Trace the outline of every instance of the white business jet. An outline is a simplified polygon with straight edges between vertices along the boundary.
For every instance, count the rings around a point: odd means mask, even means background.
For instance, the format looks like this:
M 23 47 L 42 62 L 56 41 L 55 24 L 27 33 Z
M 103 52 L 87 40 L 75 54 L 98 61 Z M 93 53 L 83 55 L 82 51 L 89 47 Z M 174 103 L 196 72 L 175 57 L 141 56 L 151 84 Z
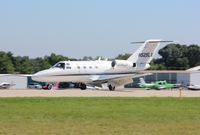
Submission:
M 148 40 L 144 42 L 131 42 L 134 43 L 143 43 L 136 52 L 131 55 L 127 60 L 121 60 L 105 61 L 101 60 L 91 61 L 61 61 L 59 62 L 49 69 L 41 71 L 33 75 L 32 78 L 33 80 L 43 82 L 74 82 L 78 88 L 79 88 L 83 90 L 87 89 L 86 84 L 90 83 L 91 84 L 108 84 L 108 88 L 112 91 L 116 89 L 114 88 L 120 86 L 133 82 L 134 77 L 144 76 L 144 74 L 140 73 L 142 71 L 150 67 L 149 63 L 150 63 L 158 48 L 160 43 L 163 42 L 171 42 L 173 41 L 152 40 Z M 51 90 L 51 85 L 50 88 Z

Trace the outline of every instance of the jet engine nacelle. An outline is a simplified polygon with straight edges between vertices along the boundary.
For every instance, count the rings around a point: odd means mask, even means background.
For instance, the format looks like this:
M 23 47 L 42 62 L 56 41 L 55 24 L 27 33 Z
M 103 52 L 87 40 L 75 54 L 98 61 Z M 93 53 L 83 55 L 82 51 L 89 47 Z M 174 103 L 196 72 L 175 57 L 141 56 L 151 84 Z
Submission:
M 113 60 L 111 64 L 111 65 L 113 68 L 116 67 L 134 67 L 134 63 L 131 62 L 126 60 Z

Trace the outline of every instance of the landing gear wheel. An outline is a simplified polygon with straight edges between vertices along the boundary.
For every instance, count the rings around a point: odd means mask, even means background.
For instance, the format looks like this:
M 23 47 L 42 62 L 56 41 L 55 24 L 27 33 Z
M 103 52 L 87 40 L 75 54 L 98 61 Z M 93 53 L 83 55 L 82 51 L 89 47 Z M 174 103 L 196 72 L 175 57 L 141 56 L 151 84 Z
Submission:
M 115 86 L 109 85 L 108 86 L 108 87 L 110 91 L 114 91 L 115 90 Z
M 51 90 L 52 88 L 52 84 L 48 84 L 48 90 Z
M 80 88 L 80 84 L 79 83 L 75 83 L 74 86 L 74 88 Z
M 86 90 L 87 86 L 86 88 L 86 84 L 80 84 L 80 89 L 82 90 Z

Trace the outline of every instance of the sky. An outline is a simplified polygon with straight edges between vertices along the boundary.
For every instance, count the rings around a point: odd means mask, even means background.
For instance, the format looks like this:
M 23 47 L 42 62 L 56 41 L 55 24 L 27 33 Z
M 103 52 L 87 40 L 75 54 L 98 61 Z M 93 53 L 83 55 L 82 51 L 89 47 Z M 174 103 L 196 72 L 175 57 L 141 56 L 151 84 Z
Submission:
M 84 56 L 93 56 L 91 57 L 101 56 L 109 58 L 113 58 L 122 53 L 132 53 L 140 46 L 129 44 L 133 41 L 143 41 L 151 38 L 155 39 L 174 40 L 181 44 L 200 44 L 200 0 L 135 0 L 0 0 L 0 51 L 11 51 L 15 55 L 35 57 L 41 57 L 54 53 L 75 58 L 81 58 Z

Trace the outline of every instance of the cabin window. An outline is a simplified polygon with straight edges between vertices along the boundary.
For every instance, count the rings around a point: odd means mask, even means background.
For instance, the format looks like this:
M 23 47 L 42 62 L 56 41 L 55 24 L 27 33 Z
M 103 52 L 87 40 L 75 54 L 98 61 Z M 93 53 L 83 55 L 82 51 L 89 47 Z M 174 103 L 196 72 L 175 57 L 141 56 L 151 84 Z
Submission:
M 82 67 L 85 69 L 86 69 L 86 66 Z
M 96 69 L 98 69 L 98 66 L 95 66 Z
M 91 69 L 92 69 L 92 66 L 88 67 Z
M 80 66 L 77 66 L 77 69 L 80 69 Z
M 56 65 L 52 67 L 58 68 L 65 69 L 65 63 L 59 63 L 55 64 Z
M 71 69 L 71 67 L 69 66 L 67 66 L 66 69 Z
M 70 65 L 70 63 L 66 63 L 66 65 Z
M 133 67 L 136 67 L 136 63 L 133 63 Z

